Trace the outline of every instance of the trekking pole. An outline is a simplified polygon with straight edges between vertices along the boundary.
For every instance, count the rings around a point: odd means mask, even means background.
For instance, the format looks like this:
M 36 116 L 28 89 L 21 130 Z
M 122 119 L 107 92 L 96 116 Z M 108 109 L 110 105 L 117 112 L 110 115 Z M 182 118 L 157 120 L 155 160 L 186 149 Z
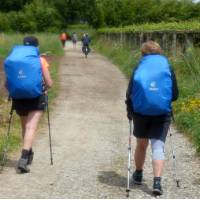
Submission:
M 5 141 L 4 146 L 2 158 L 1 163 L 1 167 L 0 172 L 2 172 L 4 167 L 6 163 L 7 152 L 8 150 L 8 146 L 10 134 L 10 129 L 12 120 L 13 112 L 13 104 L 11 104 L 10 115 L 9 119 L 7 132 Z M 8 101 L 10 101 L 10 97 L 9 96 Z
M 177 187 L 180 187 L 180 180 L 178 179 L 177 172 L 177 166 L 176 162 L 177 164 L 175 153 L 173 140 L 172 135 L 171 127 L 169 127 L 170 140 L 171 146 L 172 155 L 173 161 L 173 166 L 175 179 Z M 173 122 L 175 122 L 175 120 L 173 114 L 172 115 Z
M 50 123 L 49 110 L 48 99 L 48 95 L 46 95 L 47 109 L 48 124 L 49 134 L 49 141 L 50 153 L 50 157 L 51 165 L 53 165 L 53 161 L 52 148 L 51 132 Z
M 130 187 L 130 175 L 131 159 L 131 140 L 133 132 L 133 124 L 132 120 L 129 120 L 129 125 L 130 129 L 129 132 L 128 147 L 128 165 L 127 163 L 128 168 L 126 169 L 128 169 L 127 174 L 127 184 L 126 193 L 126 197 L 129 197 Z

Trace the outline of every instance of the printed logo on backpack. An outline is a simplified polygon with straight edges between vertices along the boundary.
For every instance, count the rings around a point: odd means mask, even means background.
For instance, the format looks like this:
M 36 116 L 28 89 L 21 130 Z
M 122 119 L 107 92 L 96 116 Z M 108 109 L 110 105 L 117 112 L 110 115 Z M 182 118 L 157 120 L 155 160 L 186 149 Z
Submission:
M 33 46 L 26 46 L 20 45 L 14 47 L 9 55 L 4 62 L 4 68 L 6 76 L 7 81 L 7 85 L 9 93 L 10 96 L 15 99 L 36 98 L 42 94 L 42 73 L 40 57 L 38 48 Z
M 169 113 L 171 111 L 172 89 L 172 82 L 170 68 L 167 58 L 161 55 L 146 55 L 141 59 L 139 64 L 135 72 L 133 78 L 133 87 L 131 93 L 131 98 L 134 111 L 136 113 L 143 114 L 141 115 L 157 116 Z

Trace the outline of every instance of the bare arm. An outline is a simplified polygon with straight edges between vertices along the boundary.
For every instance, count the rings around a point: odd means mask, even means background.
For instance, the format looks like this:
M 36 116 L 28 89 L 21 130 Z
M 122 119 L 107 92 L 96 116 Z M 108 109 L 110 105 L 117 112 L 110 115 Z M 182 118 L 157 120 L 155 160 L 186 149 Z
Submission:
M 46 87 L 48 88 L 52 87 L 53 83 L 49 70 L 49 65 L 45 58 L 43 57 L 41 57 L 42 72 L 43 77 L 45 84 Z
M 44 80 L 45 84 L 47 87 L 47 88 L 51 88 L 53 84 L 53 80 L 52 79 L 49 71 L 47 67 L 43 67 L 42 70 Z

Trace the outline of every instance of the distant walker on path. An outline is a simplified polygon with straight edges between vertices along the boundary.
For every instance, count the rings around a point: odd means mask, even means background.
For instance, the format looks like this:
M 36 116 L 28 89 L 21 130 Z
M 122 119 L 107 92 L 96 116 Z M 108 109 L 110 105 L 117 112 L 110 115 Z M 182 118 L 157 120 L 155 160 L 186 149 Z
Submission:
M 73 48 L 76 48 L 76 44 L 78 39 L 77 35 L 74 31 L 71 38 L 73 44 Z
M 67 40 L 67 34 L 64 32 L 63 31 L 60 35 L 60 40 L 64 49 L 65 45 L 65 44 Z

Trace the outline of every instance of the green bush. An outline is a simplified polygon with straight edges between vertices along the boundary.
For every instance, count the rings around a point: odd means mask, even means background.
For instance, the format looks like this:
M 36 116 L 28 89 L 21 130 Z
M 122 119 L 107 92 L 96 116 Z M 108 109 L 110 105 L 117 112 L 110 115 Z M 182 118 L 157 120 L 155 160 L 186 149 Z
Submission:
M 8 16 L 2 13 L 0 13 L 0 32 L 2 32 L 10 30 L 10 26 L 9 19 L 6 17 Z
M 13 11 L 6 13 L 0 13 L 0 32 L 4 31 L 5 32 L 13 31 L 18 32 L 26 33 L 41 32 L 46 32 L 51 31 L 56 32 L 60 29 L 62 25 L 61 21 L 62 21 L 60 16 L 58 12 L 55 8 L 45 2 L 46 1 L 35 0 L 30 4 L 26 4 L 24 8 L 20 11 L 19 12 Z
M 59 29 L 61 27 L 60 18 L 59 14 L 58 13 L 55 8 L 51 7 L 46 3 L 40 0 L 36 0 L 31 4 L 29 4 L 25 6 L 24 11 L 26 17 L 27 15 L 27 19 L 30 19 L 35 21 L 37 29 L 35 29 L 39 32 L 46 32 L 50 27 L 52 30 L 52 27 Z

